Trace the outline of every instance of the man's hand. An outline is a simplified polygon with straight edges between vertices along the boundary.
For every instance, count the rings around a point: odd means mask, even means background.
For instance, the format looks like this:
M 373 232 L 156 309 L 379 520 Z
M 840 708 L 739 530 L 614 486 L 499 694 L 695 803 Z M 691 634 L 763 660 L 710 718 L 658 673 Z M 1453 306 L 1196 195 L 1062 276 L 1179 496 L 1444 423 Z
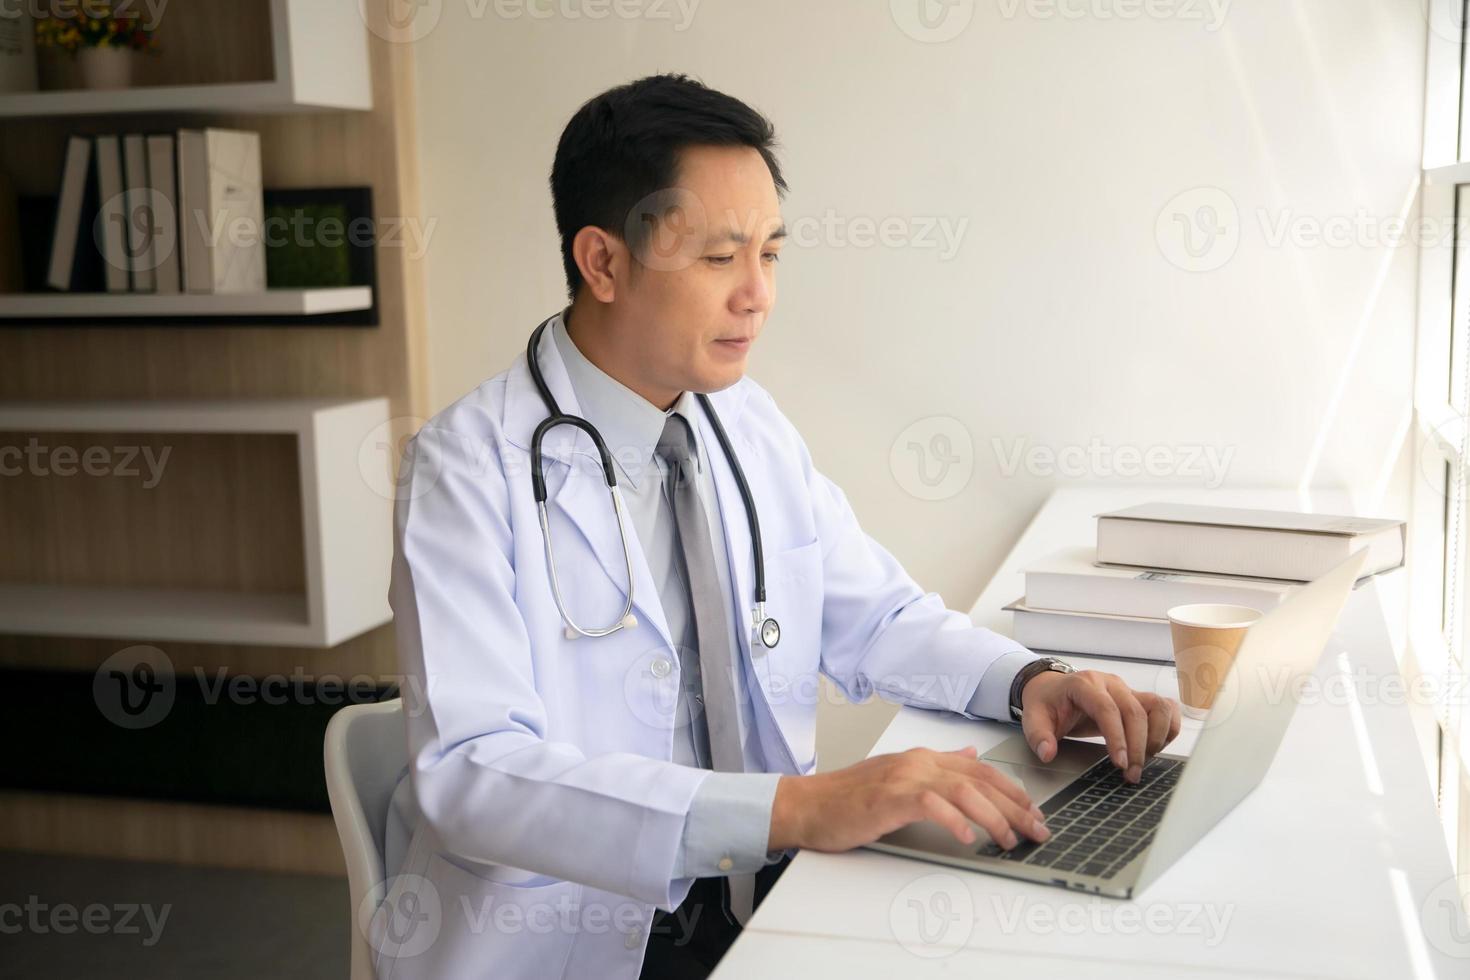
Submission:
M 941 825 L 966 844 L 976 840 L 970 821 L 981 826 L 1006 849 L 1017 845 L 1017 832 L 1040 842 L 1050 836 L 1041 819 L 1042 815 L 1016 781 L 977 759 L 974 745 L 948 752 L 921 748 L 876 756 L 841 770 L 805 776 L 783 776 L 778 783 L 772 814 L 768 851 L 795 847 L 834 853 L 861 846 L 902 827 L 927 818 Z
M 1083 670 L 1068 674 L 1048 671 L 1034 676 L 1021 691 L 1022 729 L 1029 746 L 1044 763 L 1055 757 L 1058 740 L 1068 735 L 1080 737 L 1102 735 L 1114 764 L 1125 771 L 1124 779 L 1137 783 L 1144 763 L 1178 735 L 1181 726 L 1178 701 L 1152 693 L 1131 690 L 1118 675 L 1092 670 Z

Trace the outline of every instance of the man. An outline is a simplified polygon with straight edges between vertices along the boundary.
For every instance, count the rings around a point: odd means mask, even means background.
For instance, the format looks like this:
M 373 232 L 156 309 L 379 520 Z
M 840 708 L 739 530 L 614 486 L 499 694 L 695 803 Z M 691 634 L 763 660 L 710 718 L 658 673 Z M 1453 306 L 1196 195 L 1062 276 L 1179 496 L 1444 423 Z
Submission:
M 966 842 L 978 827 L 1004 846 L 1048 836 L 1039 812 L 1017 785 L 966 751 L 909 750 L 820 775 L 815 772 L 816 675 L 826 674 L 853 700 L 870 697 L 1020 724 L 1041 760 L 1053 758 L 1060 737 L 1101 734 L 1128 780 L 1179 731 L 1178 705 L 1104 673 L 1073 672 L 969 621 L 917 586 L 887 551 L 863 533 L 841 490 L 815 470 L 802 439 L 744 368 L 774 304 L 784 187 L 770 123 L 743 103 L 682 76 L 653 76 L 606 92 L 581 107 L 562 133 L 550 179 L 571 305 L 539 331 L 534 346 L 545 397 L 525 357 L 433 419 L 408 448 L 398 509 L 392 598 L 406 683 L 410 776 L 399 785 L 388 843 L 389 889 L 371 929 L 381 976 L 702 976 L 710 970 L 796 849 L 844 852 L 917 820 L 935 821 Z M 743 477 L 758 518 L 768 595 L 756 619 L 753 527 L 739 489 Z M 538 459 L 530 451 L 552 404 L 600 431 L 606 457 L 576 423 L 544 430 Z M 601 463 L 607 460 L 623 504 L 615 509 Z M 543 512 L 531 492 L 538 466 L 547 492 Z

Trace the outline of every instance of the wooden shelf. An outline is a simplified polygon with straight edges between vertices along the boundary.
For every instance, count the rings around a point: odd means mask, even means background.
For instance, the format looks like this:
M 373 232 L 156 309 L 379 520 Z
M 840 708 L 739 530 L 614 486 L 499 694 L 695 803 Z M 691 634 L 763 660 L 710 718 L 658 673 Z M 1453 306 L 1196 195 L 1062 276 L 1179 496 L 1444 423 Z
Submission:
M 271 289 L 258 293 L 174 294 L 138 293 L 20 293 L 0 295 L 0 319 L 42 320 L 56 318 L 115 318 L 308 317 L 367 310 L 373 306 L 373 291 L 370 285 L 311 289 Z
M 14 634 L 98 637 L 132 640 L 253 643 L 265 645 L 312 645 L 315 638 L 308 615 L 306 596 L 238 593 L 191 590 L 93 588 L 0 584 L 0 626 Z
M 383 399 L 354 400 L 332 399 L 260 399 L 247 399 L 187 401 L 37 402 L 0 403 L 0 431 L 37 432 L 55 431 L 185 433 L 302 433 L 310 428 L 317 417 L 325 417 L 336 411 L 383 403 Z
M 0 583 L 0 633 L 316 647 L 330 647 L 390 621 L 387 593 L 392 550 L 390 477 L 367 469 L 380 461 L 371 453 L 373 434 L 385 430 L 390 417 L 387 399 L 262 399 L 178 402 L 0 403 L 0 432 L 262 433 L 295 435 L 305 562 L 304 594 L 270 594 L 173 589 L 101 588 L 22 583 Z

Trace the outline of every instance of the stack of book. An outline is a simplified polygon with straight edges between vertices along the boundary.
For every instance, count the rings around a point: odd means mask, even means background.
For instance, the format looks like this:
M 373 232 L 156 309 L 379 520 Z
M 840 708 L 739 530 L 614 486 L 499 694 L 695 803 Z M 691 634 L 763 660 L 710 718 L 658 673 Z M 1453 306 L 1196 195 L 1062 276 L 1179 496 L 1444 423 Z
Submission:
M 1151 503 L 1097 515 L 1096 546 L 1062 549 L 1025 568 L 1025 596 L 1004 607 L 1014 615 L 1013 638 L 1030 649 L 1170 662 L 1174 657 L 1166 611 L 1174 606 L 1192 603 L 1229 603 L 1268 612 L 1302 585 L 1320 576 L 1363 546 L 1370 549 L 1364 577 L 1402 566 L 1407 531 L 1404 521 L 1166 503 Z
M 45 282 L 51 289 L 78 292 L 235 293 L 266 289 L 260 144 L 258 133 L 223 129 L 180 129 L 176 133 L 73 136 L 68 141 Z

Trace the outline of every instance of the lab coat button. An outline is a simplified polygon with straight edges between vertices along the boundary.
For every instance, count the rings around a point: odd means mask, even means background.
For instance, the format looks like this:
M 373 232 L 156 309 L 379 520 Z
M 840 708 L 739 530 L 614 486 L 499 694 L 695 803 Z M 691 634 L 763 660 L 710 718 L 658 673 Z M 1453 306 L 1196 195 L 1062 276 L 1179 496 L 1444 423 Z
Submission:
M 630 949 L 635 949 L 639 945 L 641 934 L 641 930 L 635 929 L 625 936 L 625 948 Z
M 669 660 L 661 657 L 653 661 L 650 668 L 653 675 L 658 678 L 666 677 L 670 672 L 672 666 Z
M 733 861 L 728 857 L 723 857 L 718 864 L 718 868 L 722 871 L 729 872 L 733 867 Z

